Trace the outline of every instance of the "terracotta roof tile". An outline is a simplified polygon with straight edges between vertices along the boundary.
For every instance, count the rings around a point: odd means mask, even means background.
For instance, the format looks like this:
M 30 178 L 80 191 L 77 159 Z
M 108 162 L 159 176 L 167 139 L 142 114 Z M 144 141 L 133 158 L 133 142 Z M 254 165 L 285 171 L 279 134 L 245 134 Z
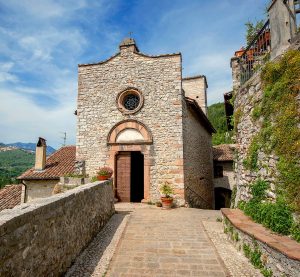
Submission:
M 63 176 L 70 173 L 74 173 L 74 168 L 76 156 L 76 146 L 66 146 L 61 148 L 48 157 L 46 163 L 45 169 L 41 171 L 35 171 L 34 167 L 28 170 L 18 177 L 18 179 L 24 179 L 22 180 L 31 179 L 58 179 Z
M 233 154 L 235 149 L 235 145 L 233 144 L 221 144 L 223 145 L 218 145 L 213 147 L 213 160 L 220 161 L 233 161 Z
M 23 185 L 8 185 L 1 189 L 0 192 L 0 211 L 6 209 L 10 209 L 16 206 L 17 205 L 21 204 L 22 186 Z

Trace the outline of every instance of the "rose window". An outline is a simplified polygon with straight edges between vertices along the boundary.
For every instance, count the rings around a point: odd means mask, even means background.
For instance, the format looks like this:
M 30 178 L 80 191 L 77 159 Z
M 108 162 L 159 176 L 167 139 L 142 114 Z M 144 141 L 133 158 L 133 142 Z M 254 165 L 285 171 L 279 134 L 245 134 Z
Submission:
M 123 103 L 124 107 L 128 110 L 133 110 L 137 108 L 139 104 L 140 100 L 139 96 L 134 94 L 130 94 L 126 96 L 125 95 Z

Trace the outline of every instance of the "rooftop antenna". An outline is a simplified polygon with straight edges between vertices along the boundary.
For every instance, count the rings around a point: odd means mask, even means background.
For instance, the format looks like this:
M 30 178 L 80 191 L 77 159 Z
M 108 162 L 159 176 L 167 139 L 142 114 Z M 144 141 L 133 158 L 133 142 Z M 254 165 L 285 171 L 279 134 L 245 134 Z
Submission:
M 133 32 L 130 31 L 129 33 L 129 37 L 131 40 Z
M 62 146 L 66 146 L 66 142 L 67 134 L 66 132 L 61 132 L 63 133 L 63 137 L 60 137 L 63 139 L 63 143 Z

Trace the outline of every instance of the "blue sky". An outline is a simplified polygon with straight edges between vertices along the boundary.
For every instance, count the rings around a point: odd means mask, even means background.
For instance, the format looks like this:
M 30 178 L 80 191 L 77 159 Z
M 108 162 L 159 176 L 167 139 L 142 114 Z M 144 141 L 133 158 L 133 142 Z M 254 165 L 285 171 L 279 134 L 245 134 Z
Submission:
M 234 52 L 244 45 L 245 29 L 244 22 L 266 18 L 265 11 L 268 0 L 129 0 L 21 0 L 0 0 L 0 142 L 35 142 L 38 136 L 46 137 L 48 145 L 58 148 L 62 142 L 62 132 L 67 132 L 67 144 L 75 144 L 76 134 L 76 117 L 72 114 L 76 108 L 77 84 L 77 65 L 106 59 L 117 52 L 119 43 L 131 32 L 141 52 L 148 54 L 157 54 L 181 52 L 183 57 L 183 76 L 202 74 L 208 77 L 208 104 L 223 101 L 223 93 L 231 90 L 231 78 L 230 59 Z

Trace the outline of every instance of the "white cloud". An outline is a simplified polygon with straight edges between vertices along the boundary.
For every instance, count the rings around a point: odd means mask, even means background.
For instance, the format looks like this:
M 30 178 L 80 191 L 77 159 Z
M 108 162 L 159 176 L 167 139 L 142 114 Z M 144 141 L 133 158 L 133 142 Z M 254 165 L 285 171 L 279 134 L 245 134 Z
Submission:
M 13 68 L 14 64 L 13 62 L 7 62 L 3 63 L 0 63 L 0 83 L 3 82 L 18 82 L 18 80 L 17 76 L 16 76 L 10 72 Z
M 1 141 L 8 143 L 9 142 L 15 142 L 17 139 L 25 142 L 34 142 L 40 136 L 45 137 L 51 146 L 58 147 L 61 141 L 61 132 L 67 131 L 68 144 L 75 144 L 76 121 L 76 117 L 73 113 L 75 109 L 75 99 L 68 101 L 62 105 L 51 110 L 43 108 L 35 104 L 26 97 L 15 92 L 9 91 L 1 91 L 0 117 L 1 119 L 0 125 L 0 129 L 6 131 L 1 133 Z

